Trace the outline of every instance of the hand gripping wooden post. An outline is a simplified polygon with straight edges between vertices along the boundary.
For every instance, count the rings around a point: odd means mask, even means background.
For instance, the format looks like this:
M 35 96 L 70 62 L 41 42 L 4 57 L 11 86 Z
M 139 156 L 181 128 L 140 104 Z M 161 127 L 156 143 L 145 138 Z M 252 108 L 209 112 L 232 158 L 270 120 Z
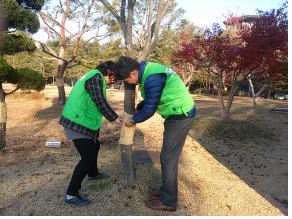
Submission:
M 124 174 L 125 172 L 125 178 L 126 184 L 130 185 L 134 185 L 136 176 L 135 172 L 133 160 L 133 146 L 134 142 L 133 141 L 135 130 L 135 126 L 131 127 L 126 127 L 124 124 L 121 129 L 120 137 L 119 142 L 121 150 L 121 160 L 123 164 Z M 131 119 L 132 115 L 134 114 L 135 108 L 135 86 L 131 85 L 125 83 L 124 104 L 124 113 L 123 118 L 125 122 L 126 120 L 127 119 Z

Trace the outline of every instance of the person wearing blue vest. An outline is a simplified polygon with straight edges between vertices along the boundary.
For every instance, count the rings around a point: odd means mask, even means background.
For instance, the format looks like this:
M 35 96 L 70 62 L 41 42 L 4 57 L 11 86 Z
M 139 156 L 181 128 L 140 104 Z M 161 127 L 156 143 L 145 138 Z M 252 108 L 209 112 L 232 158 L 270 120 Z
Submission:
M 162 179 L 162 185 L 159 190 L 153 191 L 149 191 L 149 197 L 145 202 L 147 207 L 157 210 L 171 211 L 175 211 L 177 207 L 178 185 L 178 168 L 179 158 L 185 141 L 189 131 L 193 124 L 196 112 L 195 102 L 180 77 L 170 68 L 158 63 L 143 61 L 139 62 L 132 58 L 128 57 L 120 57 L 117 63 L 119 68 L 115 73 L 115 77 L 130 84 L 139 84 L 143 101 L 136 106 L 137 111 L 130 120 L 125 121 L 125 125 L 129 127 L 139 123 L 143 122 L 153 116 L 157 110 L 165 120 L 164 124 L 163 143 L 160 156 Z
M 73 141 L 75 147 L 80 155 L 81 159 L 75 168 L 70 181 L 64 200 L 64 204 L 73 204 L 78 206 L 90 204 L 91 201 L 82 197 L 79 193 L 83 179 L 88 175 L 88 180 L 100 180 L 109 178 L 109 175 L 99 171 L 97 167 L 97 159 L 100 146 L 98 138 L 103 116 L 108 120 L 112 122 L 115 121 L 118 125 L 122 125 L 122 120 L 112 108 L 111 108 L 106 99 L 106 83 L 110 83 L 114 80 L 114 76 L 112 70 L 116 64 L 112 61 L 107 61 L 100 64 L 93 70 L 87 73 L 76 82 L 65 104 L 59 123 L 63 126 L 68 139 Z

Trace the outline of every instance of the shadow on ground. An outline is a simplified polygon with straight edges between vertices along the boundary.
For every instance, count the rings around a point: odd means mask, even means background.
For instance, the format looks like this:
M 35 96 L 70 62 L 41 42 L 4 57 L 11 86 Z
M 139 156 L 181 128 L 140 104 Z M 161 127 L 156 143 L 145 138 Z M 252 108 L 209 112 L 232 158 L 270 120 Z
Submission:
M 203 108 L 198 107 L 198 114 L 191 132 L 190 136 L 197 141 L 217 160 L 239 177 L 248 185 L 273 205 L 277 208 L 281 210 L 283 214 L 288 215 L 288 132 L 288 124 L 287 113 L 282 113 L 274 112 L 264 107 L 260 107 L 255 111 L 250 107 L 242 107 L 242 103 L 240 107 L 234 107 L 230 119 L 222 122 L 218 119 L 219 111 L 219 107 Z M 246 117 L 241 117 L 243 111 Z M 200 100 L 197 105 L 200 106 Z
M 59 118 L 61 113 L 64 106 L 65 105 L 59 104 L 58 103 L 58 98 L 55 98 L 51 100 L 52 104 L 51 106 L 45 109 L 39 111 L 34 115 L 36 119 L 45 120 L 49 121 L 53 119 Z

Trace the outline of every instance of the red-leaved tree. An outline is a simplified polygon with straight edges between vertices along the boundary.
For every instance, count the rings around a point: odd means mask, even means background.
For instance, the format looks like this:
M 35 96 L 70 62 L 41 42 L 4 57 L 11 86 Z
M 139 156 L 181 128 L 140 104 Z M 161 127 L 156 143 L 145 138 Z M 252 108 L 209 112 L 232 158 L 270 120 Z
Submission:
M 243 67 L 248 72 L 250 72 L 247 77 L 252 91 L 253 106 L 256 106 L 256 97 L 270 85 L 275 82 L 281 81 L 287 77 L 288 71 L 288 26 L 287 5 L 286 1 L 279 9 L 266 12 L 260 11 L 258 16 L 252 18 L 249 22 L 250 28 L 245 28 L 242 24 L 240 31 L 241 38 L 245 45 L 241 50 L 239 55 L 241 56 L 239 65 Z M 259 78 L 264 81 L 263 85 L 256 94 L 255 94 L 252 78 L 256 79 Z
M 263 12 L 259 11 L 257 16 L 231 17 L 226 22 L 227 27 L 224 31 L 218 24 L 214 24 L 211 28 L 206 29 L 204 33 L 195 35 L 191 39 L 182 33 L 180 46 L 173 56 L 173 61 L 175 65 L 181 65 L 187 63 L 191 64 L 196 70 L 204 69 L 213 82 L 218 93 L 219 102 L 221 107 L 221 115 L 222 119 L 228 118 L 235 94 L 239 87 L 239 83 L 245 80 L 249 80 L 252 86 L 251 80 L 252 76 L 256 74 L 269 80 L 278 80 L 287 74 L 287 40 L 288 36 L 287 27 L 287 4 L 283 4 L 278 10 L 272 10 L 268 12 Z M 223 95 L 225 89 L 228 88 L 228 98 L 226 103 L 224 102 Z
M 241 72 L 236 69 L 236 54 L 238 53 L 239 43 L 233 38 L 226 34 L 222 28 L 215 23 L 212 28 L 208 28 L 203 34 L 194 35 L 192 39 L 187 38 L 182 32 L 181 37 L 181 42 L 178 51 L 173 56 L 173 61 L 175 65 L 181 65 L 187 63 L 189 63 L 193 65 L 195 69 L 201 70 L 205 70 L 206 73 L 212 81 L 218 93 L 219 101 L 221 108 L 221 114 L 222 118 L 227 118 L 230 110 L 234 95 L 238 87 L 238 80 L 242 80 Z M 227 85 L 231 86 L 227 105 L 224 103 L 223 96 L 224 89 Z

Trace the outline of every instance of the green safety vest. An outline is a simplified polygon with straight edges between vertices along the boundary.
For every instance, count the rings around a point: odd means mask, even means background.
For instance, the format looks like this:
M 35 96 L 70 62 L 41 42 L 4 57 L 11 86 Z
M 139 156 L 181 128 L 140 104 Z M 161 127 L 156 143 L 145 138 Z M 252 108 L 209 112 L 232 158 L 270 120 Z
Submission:
M 142 76 L 140 88 L 142 97 L 145 98 L 144 82 L 149 75 L 164 73 L 166 76 L 166 83 L 161 96 L 158 106 L 158 111 L 164 119 L 168 117 L 168 116 L 175 115 L 183 114 L 187 115 L 187 112 L 191 111 L 195 105 L 195 103 L 192 97 L 189 93 L 186 87 L 183 82 L 180 78 L 172 69 L 158 63 L 148 62 L 146 65 Z
M 83 126 L 92 130 L 97 130 L 101 126 L 103 115 L 100 111 L 95 102 L 91 98 L 91 97 L 85 88 L 85 82 L 92 77 L 97 74 L 101 77 L 103 85 L 103 94 L 106 99 L 106 83 L 104 77 L 100 71 L 95 69 L 86 74 L 77 81 L 72 90 L 69 96 L 63 109 L 62 115 L 73 122 Z

